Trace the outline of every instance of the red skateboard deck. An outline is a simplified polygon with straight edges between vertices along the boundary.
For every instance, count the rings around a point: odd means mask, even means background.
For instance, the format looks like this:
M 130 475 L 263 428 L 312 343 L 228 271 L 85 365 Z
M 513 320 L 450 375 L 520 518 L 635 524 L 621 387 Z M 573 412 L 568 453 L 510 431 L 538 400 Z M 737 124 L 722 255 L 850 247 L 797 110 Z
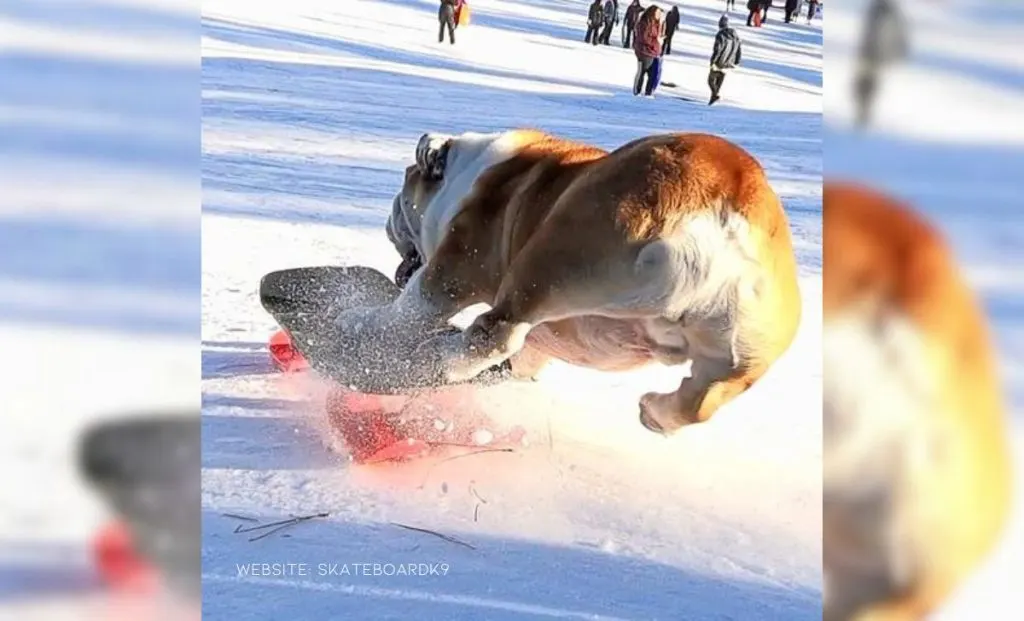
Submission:
M 330 425 L 348 447 L 352 461 L 359 464 L 406 461 L 443 451 L 508 450 L 523 447 L 526 430 L 517 426 L 502 430 L 495 429 L 493 423 L 480 417 L 465 417 L 467 407 L 472 411 L 474 403 L 467 401 L 469 393 L 448 391 L 414 397 L 371 395 L 335 388 L 329 396 L 327 402 L 327 414 Z M 417 408 L 417 404 L 426 405 L 429 409 L 423 407 Z
M 294 347 L 289 334 L 285 330 L 281 329 L 271 336 L 268 347 L 272 361 L 277 368 L 284 372 L 295 372 L 305 370 L 309 368 L 308 363 Z
M 103 582 L 115 590 L 143 593 L 153 592 L 157 587 L 157 572 L 135 549 L 131 534 L 122 522 L 112 522 L 101 529 L 93 541 L 93 551 L 95 566 Z

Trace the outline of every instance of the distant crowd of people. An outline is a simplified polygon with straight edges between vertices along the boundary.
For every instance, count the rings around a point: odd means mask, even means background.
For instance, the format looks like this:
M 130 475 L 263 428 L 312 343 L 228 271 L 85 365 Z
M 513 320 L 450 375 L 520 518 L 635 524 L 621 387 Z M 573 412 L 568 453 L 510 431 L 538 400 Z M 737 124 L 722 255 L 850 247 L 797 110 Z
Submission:
M 807 16 L 806 21 L 809 25 L 817 14 L 822 4 L 822 0 L 784 0 L 784 23 L 790 23 L 800 16 L 803 4 L 807 4 Z M 767 22 L 768 13 L 774 4 L 774 0 L 748 0 L 746 7 L 749 11 L 746 22 L 746 26 L 758 27 Z M 735 5 L 735 0 L 726 0 L 727 10 Z
M 624 48 L 632 47 L 637 59 L 637 71 L 634 79 L 633 92 L 635 96 L 653 97 L 661 81 L 662 57 L 672 53 L 673 38 L 679 28 L 681 17 L 678 5 L 666 12 L 656 5 L 644 7 L 639 0 L 632 0 L 623 14 L 621 41 Z M 726 73 L 739 65 L 742 55 L 740 38 L 734 29 L 730 27 L 728 15 L 721 15 L 709 63 L 708 85 L 711 91 L 708 106 L 719 100 Z M 620 23 L 618 0 L 593 0 L 588 9 L 587 28 L 584 41 L 593 45 L 610 45 L 613 28 Z M 807 4 L 807 24 L 817 15 L 822 4 L 821 0 L 784 0 L 785 22 L 790 23 L 799 16 L 803 3 Z M 759 27 L 766 21 L 768 12 L 775 0 L 747 0 L 747 26 Z M 726 0 L 726 12 L 735 7 L 735 0 Z
M 652 97 L 660 84 L 663 57 L 672 53 L 673 38 L 679 27 L 681 16 L 677 5 L 666 12 L 655 4 L 644 8 L 639 0 L 632 0 L 623 15 L 622 46 L 626 48 L 632 47 L 637 59 L 637 68 L 633 84 L 633 96 Z M 711 92 L 708 105 L 712 105 L 720 99 L 720 92 L 727 72 L 740 65 L 742 54 L 742 44 L 736 31 L 730 27 L 728 15 L 721 15 L 709 61 L 708 85 Z M 594 0 L 589 7 L 585 42 L 595 45 L 600 44 L 609 45 L 613 28 L 619 21 L 617 0 Z
M 619 0 L 593 0 L 589 6 L 584 41 L 592 45 L 611 45 L 611 38 L 616 26 L 622 23 L 621 40 L 622 48 L 632 48 L 637 60 L 637 67 L 633 82 L 633 96 L 653 97 L 661 81 L 663 56 L 672 54 L 673 39 L 679 29 L 681 18 L 679 7 L 674 5 L 667 12 L 653 4 L 645 8 L 639 0 L 631 0 L 620 20 Z M 742 56 L 742 44 L 739 36 L 730 25 L 728 15 L 722 14 L 709 59 L 708 85 L 710 90 L 709 106 L 720 100 L 720 92 L 728 72 L 740 64 Z M 439 24 L 438 43 L 444 43 L 446 33 L 450 44 L 454 45 L 457 26 L 468 23 L 469 7 L 466 0 L 440 0 L 438 15 Z M 814 18 L 822 4 L 822 0 L 783 0 L 786 24 L 799 16 L 802 4 L 807 3 L 807 23 Z M 747 0 L 747 26 L 760 28 L 775 0 Z M 735 7 L 735 0 L 725 0 L 727 12 Z

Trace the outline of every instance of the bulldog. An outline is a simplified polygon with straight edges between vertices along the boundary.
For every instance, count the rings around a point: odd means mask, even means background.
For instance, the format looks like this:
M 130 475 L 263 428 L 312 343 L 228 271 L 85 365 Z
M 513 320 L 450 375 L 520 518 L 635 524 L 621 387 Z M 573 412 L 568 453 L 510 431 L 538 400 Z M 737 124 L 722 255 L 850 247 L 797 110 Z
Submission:
M 667 435 L 689 424 L 705 421 L 758 380 L 792 343 L 800 321 L 801 303 L 790 230 L 784 209 L 757 160 L 737 145 L 719 137 L 702 134 L 666 134 L 637 139 L 610 152 L 534 130 L 521 129 L 492 134 L 422 135 L 395 201 L 386 230 L 403 259 L 395 280 L 404 287 L 385 312 L 381 325 L 426 335 L 400 353 L 406 380 L 430 367 L 434 382 L 461 383 L 498 368 L 510 369 L 515 378 L 534 378 L 551 359 L 603 371 L 622 371 L 654 363 L 677 366 L 692 361 L 690 376 L 672 393 L 646 392 L 639 401 L 640 421 L 649 430 Z M 445 322 L 467 307 L 482 303 L 490 307 L 464 330 L 452 330 Z
M 823 340 L 824 386 L 823 531 L 826 621 L 908 621 L 921 619 L 936 609 L 993 547 L 1006 520 L 1010 501 L 1010 455 L 1004 429 L 1004 409 L 984 316 L 958 272 L 954 259 L 939 234 L 906 207 L 878 193 L 851 185 L 831 183 L 824 190 L 824 245 Z

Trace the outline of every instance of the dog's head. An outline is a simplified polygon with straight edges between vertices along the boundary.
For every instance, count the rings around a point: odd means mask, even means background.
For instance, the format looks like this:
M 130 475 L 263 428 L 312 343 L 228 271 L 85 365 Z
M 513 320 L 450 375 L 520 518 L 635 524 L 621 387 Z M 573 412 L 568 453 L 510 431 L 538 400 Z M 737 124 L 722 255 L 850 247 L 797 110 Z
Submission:
M 446 166 L 453 139 L 453 137 L 433 134 L 424 134 L 416 144 L 414 163 L 406 168 L 402 187 L 395 195 L 391 216 L 387 225 L 388 237 L 404 258 L 415 245 L 413 238 L 418 237 L 420 219 L 427 206 L 442 186 Z
M 443 184 L 449 158 L 454 141 L 452 136 L 426 133 L 421 136 L 417 143 L 415 151 L 415 163 L 406 169 L 403 187 L 400 194 L 403 210 L 409 213 L 415 208 L 422 211 Z

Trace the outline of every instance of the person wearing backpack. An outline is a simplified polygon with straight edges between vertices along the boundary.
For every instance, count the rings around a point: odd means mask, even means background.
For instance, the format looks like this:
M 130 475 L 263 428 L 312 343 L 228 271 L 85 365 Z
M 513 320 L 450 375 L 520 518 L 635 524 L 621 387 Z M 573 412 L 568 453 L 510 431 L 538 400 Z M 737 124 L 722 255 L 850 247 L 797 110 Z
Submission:
M 631 48 L 636 26 L 640 16 L 644 12 L 644 7 L 640 4 L 640 0 L 633 0 L 631 4 L 627 7 L 624 17 L 623 36 L 623 48 Z
M 600 28 L 603 23 L 603 9 L 602 0 L 594 0 L 592 4 L 589 6 L 588 19 L 587 23 L 588 27 L 585 38 L 585 42 L 594 45 L 598 44 Z
M 670 55 L 672 52 L 672 43 L 673 37 L 678 28 L 680 20 L 680 14 L 678 6 L 673 5 L 672 9 L 668 12 L 665 18 L 665 36 L 663 46 L 663 55 Z
M 741 61 L 741 42 L 734 29 L 729 26 L 729 21 L 727 15 L 722 15 L 718 23 L 719 29 L 715 39 L 713 50 L 710 59 L 710 69 L 708 77 L 708 84 L 711 90 L 711 95 L 708 105 L 712 105 L 720 99 L 719 93 L 725 78 L 725 73 L 739 65 Z
M 808 7 L 807 24 L 810 24 L 815 16 L 820 5 L 820 2 L 817 0 L 808 0 Z
M 634 81 L 633 93 L 635 97 L 642 93 L 646 97 L 653 97 L 654 92 L 657 87 L 660 70 L 662 41 L 664 26 L 661 9 L 653 4 L 645 10 L 638 21 L 633 47 L 637 60 L 637 71 Z

